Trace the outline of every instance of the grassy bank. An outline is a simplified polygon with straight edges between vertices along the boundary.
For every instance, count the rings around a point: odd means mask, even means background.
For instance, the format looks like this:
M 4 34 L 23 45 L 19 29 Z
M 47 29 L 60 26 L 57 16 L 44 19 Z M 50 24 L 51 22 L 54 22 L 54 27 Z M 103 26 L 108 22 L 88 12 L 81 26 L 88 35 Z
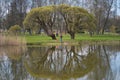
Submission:
M 91 37 L 87 34 L 76 34 L 76 36 L 74 40 L 71 40 L 69 35 L 63 35 L 63 44 L 78 44 L 80 42 L 93 42 L 97 41 L 106 42 L 120 42 L 120 35 L 112 34 L 99 35 L 95 35 L 92 37 Z M 46 44 L 55 45 L 59 44 L 58 45 L 62 42 L 60 42 L 60 38 L 58 35 L 57 40 L 53 40 L 49 37 L 45 35 L 41 34 L 43 35 L 30 35 L 32 36 L 28 35 L 25 35 L 25 36 L 27 43 L 27 44 L 31 45 L 34 44 L 45 45 Z

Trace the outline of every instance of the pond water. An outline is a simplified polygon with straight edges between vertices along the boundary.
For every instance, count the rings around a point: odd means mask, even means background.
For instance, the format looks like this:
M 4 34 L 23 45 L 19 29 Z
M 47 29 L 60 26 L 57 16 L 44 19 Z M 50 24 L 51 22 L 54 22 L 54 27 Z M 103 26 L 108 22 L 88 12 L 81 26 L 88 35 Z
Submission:
M 67 46 L 63 45 L 57 46 L 43 46 L 25 47 L 0 47 L 0 80 L 120 80 L 120 44 L 79 44 L 81 45 L 71 46 Z

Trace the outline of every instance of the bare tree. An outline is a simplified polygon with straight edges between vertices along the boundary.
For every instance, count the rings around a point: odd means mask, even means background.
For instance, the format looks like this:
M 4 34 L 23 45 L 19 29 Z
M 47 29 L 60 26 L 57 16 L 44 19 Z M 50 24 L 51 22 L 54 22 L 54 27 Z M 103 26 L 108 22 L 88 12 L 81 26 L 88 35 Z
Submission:
M 112 6 L 114 2 L 114 0 L 108 0 L 108 8 L 106 14 L 105 20 L 104 24 L 102 28 L 102 34 L 104 34 L 105 28 L 106 28 L 109 17 Z
M 7 26 L 8 28 L 14 25 L 16 25 L 16 24 L 21 26 L 22 27 L 23 26 L 22 23 L 24 19 L 24 18 L 26 15 L 28 8 L 29 1 L 27 0 L 12 0 L 12 1 L 8 3 L 10 4 L 9 7 L 8 11 L 6 15 L 6 20 Z
M 4 23 L 5 16 L 7 13 L 9 8 L 9 4 L 11 0 L 0 0 L 0 28 L 5 29 L 6 29 L 6 28 L 3 23 Z

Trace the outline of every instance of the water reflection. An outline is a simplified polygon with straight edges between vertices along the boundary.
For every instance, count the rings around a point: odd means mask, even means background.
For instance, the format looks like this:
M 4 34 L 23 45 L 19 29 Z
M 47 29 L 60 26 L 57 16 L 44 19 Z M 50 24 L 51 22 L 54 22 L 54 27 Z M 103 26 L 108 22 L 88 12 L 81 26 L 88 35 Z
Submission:
M 25 68 L 21 67 L 23 66 L 22 59 L 22 55 L 25 53 L 26 49 L 24 45 L 24 47 L 18 46 L 11 46 L 7 47 L 0 47 L 0 80 L 23 80 L 24 75 L 23 70 Z
M 16 49 L 14 48 L 9 49 L 3 48 L 0 49 L 1 50 L 0 52 L 4 53 L 0 58 L 1 62 L 0 63 L 0 80 L 118 80 L 120 79 L 119 74 L 120 76 L 120 63 L 119 65 L 120 57 L 120 45 L 116 45 L 90 44 L 86 44 L 82 45 L 82 44 L 78 46 L 62 46 L 64 45 L 58 46 L 50 46 L 32 47 L 28 47 L 27 50 L 23 48 Z M 18 54 L 21 53 L 23 54 Z
M 54 79 L 77 79 L 82 80 L 84 79 L 79 77 L 85 77 L 86 79 L 84 80 L 115 80 L 116 75 L 113 75 L 113 72 L 111 66 L 111 61 L 110 63 L 111 58 L 109 57 L 116 55 L 113 53 L 119 52 L 120 50 L 119 46 L 118 45 L 111 47 L 111 45 L 81 45 L 77 46 L 60 46 L 44 47 L 32 47 L 28 48 L 29 53 L 27 54 L 26 55 L 25 66 L 27 70 L 31 75 L 35 77 L 50 78 L 53 80 Z M 118 77 L 117 78 L 118 80 Z
M 89 52 L 86 51 L 85 55 L 82 51 L 79 50 L 79 45 L 78 47 L 72 46 L 71 47 L 63 46 L 65 47 L 61 46 L 56 46 L 58 47 L 52 46 L 54 47 L 51 47 L 47 49 L 42 47 L 43 48 L 39 47 L 29 48 L 27 49 L 31 51 L 30 52 L 29 54 L 26 54 L 25 66 L 28 71 L 34 76 L 39 77 L 52 77 L 54 79 L 58 78 L 65 79 L 63 78 L 68 79 L 73 77 L 74 78 L 75 78 L 83 76 L 92 70 L 94 66 L 98 63 L 97 56 L 95 52 L 96 51 L 93 51 L 89 49 Z

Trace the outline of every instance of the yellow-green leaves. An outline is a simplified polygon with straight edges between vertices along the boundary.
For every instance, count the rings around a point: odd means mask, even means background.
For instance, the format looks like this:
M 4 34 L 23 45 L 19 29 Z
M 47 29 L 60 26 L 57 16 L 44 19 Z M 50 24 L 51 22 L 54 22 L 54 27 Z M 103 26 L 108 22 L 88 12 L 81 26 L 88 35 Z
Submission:
M 54 12 L 54 6 L 43 6 L 45 7 L 34 8 L 28 13 L 23 23 L 25 28 L 32 28 L 37 24 L 35 23 L 40 24 L 41 27 L 42 23 L 43 22 L 44 22 L 48 21 L 51 17 L 51 16 Z
M 18 25 L 13 25 L 15 26 L 11 26 L 9 30 L 9 32 L 14 34 L 15 33 L 16 34 L 21 31 L 21 27 Z
M 109 32 L 115 33 L 116 31 L 116 26 L 112 25 L 113 26 L 110 26 L 109 30 L 111 31 Z
M 91 14 L 86 10 L 82 8 L 78 7 L 70 6 L 63 4 L 61 5 L 59 5 L 58 8 L 59 12 L 61 13 L 64 18 L 65 20 L 66 18 L 66 24 L 68 25 L 67 28 L 69 31 L 76 32 L 77 29 L 78 31 L 79 27 L 81 27 L 82 25 L 82 27 L 87 29 L 91 29 L 93 25 L 95 20 L 92 14 Z
M 63 24 L 67 25 L 63 27 L 66 27 L 67 31 L 67 32 L 72 33 L 74 33 L 78 31 L 81 27 L 86 29 L 89 30 L 93 30 L 95 26 L 94 21 L 95 23 L 95 19 L 93 15 L 88 12 L 88 11 L 84 9 L 79 7 L 71 6 L 63 4 L 60 5 L 56 6 L 55 5 L 51 6 L 45 6 L 37 8 L 32 9 L 27 15 L 23 23 L 26 29 L 30 29 L 28 28 L 32 29 L 37 25 L 39 27 L 43 28 L 44 30 L 47 34 L 49 33 L 53 34 L 52 33 L 53 26 L 57 26 L 58 25 L 54 22 L 57 22 L 54 20 L 58 20 L 59 17 L 63 23 L 64 22 Z

